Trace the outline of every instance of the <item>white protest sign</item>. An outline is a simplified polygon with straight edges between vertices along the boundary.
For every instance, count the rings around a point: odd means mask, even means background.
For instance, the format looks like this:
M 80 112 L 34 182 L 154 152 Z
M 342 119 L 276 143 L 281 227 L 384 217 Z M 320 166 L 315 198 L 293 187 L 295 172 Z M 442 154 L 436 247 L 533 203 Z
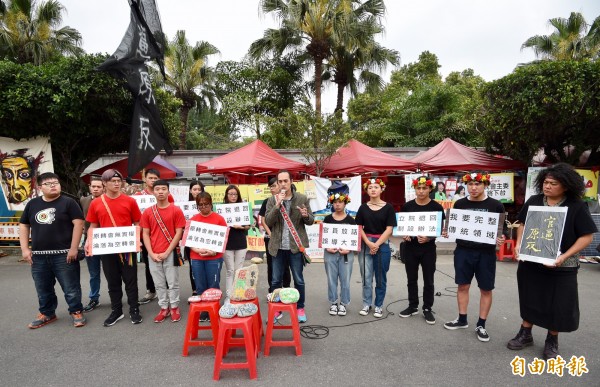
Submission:
M 220 253 L 225 251 L 229 228 L 225 226 L 215 225 L 201 222 L 191 221 L 185 236 L 185 246 L 211 250 Z
M 449 209 L 448 222 L 448 235 L 458 239 L 482 243 L 495 245 L 499 227 L 501 227 L 503 219 L 500 218 L 505 214 L 469 210 L 453 209 Z
M 311 259 L 320 258 L 324 258 L 323 248 L 319 248 L 320 227 L 319 224 L 315 224 L 308 226 L 304 226 L 307 233 L 309 241 L 309 246 L 305 246 L 305 252 Z
M 442 229 L 442 214 L 441 210 L 436 212 L 404 212 L 396 213 L 397 225 L 393 230 L 393 236 L 420 236 L 437 237 L 441 235 Z
M 173 198 L 175 202 L 183 202 L 188 201 L 189 197 L 189 186 L 185 185 L 170 185 L 169 187 L 169 191 Z
M 243 202 L 241 203 L 217 204 L 215 212 L 223 217 L 226 221 L 228 226 L 238 225 L 241 226 L 248 225 L 252 225 L 253 219 L 251 212 L 251 204 L 247 202 Z
M 157 203 L 156 198 L 154 195 L 149 195 L 144 194 L 140 195 L 132 195 L 131 197 L 136 201 L 141 212 L 144 212 L 144 210 L 156 204 Z
M 195 201 L 186 201 L 182 202 L 175 202 L 174 204 L 179 207 L 182 211 L 186 220 L 190 220 L 194 215 L 198 214 L 198 212 L 197 205 Z
M 343 224 L 321 223 L 320 226 L 320 232 L 319 247 L 326 249 L 329 248 L 335 248 L 353 251 L 360 251 L 361 247 L 361 239 L 358 225 Z
M 486 193 L 488 196 L 498 200 L 504 203 L 514 203 L 514 173 L 495 173 L 490 175 L 490 183 L 488 187 L 486 187 Z
M 550 265 L 555 263 L 556 259 L 560 254 L 560 245 L 568 208 L 564 207 L 534 206 L 529 206 L 520 246 L 519 256 L 519 260 L 525 260 Z
M 140 242 L 140 235 L 139 226 L 128 226 L 124 227 L 117 227 L 95 228 L 89 230 L 88 237 L 90 240 L 92 250 L 90 255 L 97 255 L 112 254 L 136 252 L 140 251 L 141 247 Z

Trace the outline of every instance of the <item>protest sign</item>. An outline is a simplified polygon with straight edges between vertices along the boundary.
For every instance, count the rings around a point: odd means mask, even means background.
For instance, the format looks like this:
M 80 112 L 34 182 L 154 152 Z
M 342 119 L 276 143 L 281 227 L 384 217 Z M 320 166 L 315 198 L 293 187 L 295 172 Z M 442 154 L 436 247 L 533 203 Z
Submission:
M 457 239 L 495 245 L 497 236 L 499 235 L 502 229 L 504 220 L 504 214 L 469 210 L 464 210 L 452 208 L 448 210 L 448 216 L 447 214 L 448 223 L 447 227 L 448 235 Z
M 361 239 L 358 225 L 340 224 L 320 223 L 320 228 L 319 247 L 324 249 L 331 248 L 335 248 L 352 251 L 360 251 L 361 247 Z
M 182 202 L 175 202 L 174 204 L 180 208 L 184 214 L 185 219 L 188 220 L 199 212 L 197 208 L 197 205 L 195 201 L 184 201 Z
M 514 203 L 514 173 L 495 173 L 490 175 L 490 185 L 486 189 L 486 193 L 488 196 L 498 200 L 503 203 Z
M 229 228 L 225 226 L 216 225 L 202 222 L 191 221 L 189 226 L 186 231 L 185 236 L 185 246 L 205 249 L 221 253 L 225 251 Z
M 520 245 L 519 259 L 546 264 L 554 264 L 557 258 L 560 254 L 560 245 L 568 208 L 564 207 L 529 206 Z
M 442 214 L 441 210 L 436 212 L 404 212 L 396 213 L 397 225 L 393 230 L 393 236 L 420 236 L 437 237 L 441 235 L 442 229 Z
M 323 249 L 319 247 L 320 228 L 319 224 L 314 224 L 309 226 L 305 226 L 309 241 L 309 245 L 305 246 L 305 254 L 309 256 L 312 259 L 318 258 L 323 259 L 324 257 Z
M 154 195 L 149 195 L 144 194 L 140 195 L 132 195 L 131 197 L 136 201 L 141 212 L 144 212 L 144 210 L 156 204 L 157 203 L 156 198 Z
M 228 226 L 238 225 L 239 226 L 250 225 L 253 223 L 252 208 L 251 204 L 246 202 L 239 203 L 217 204 L 215 212 L 223 217 L 227 223 Z
M 127 226 L 125 227 L 120 227 L 92 228 L 88 229 L 88 238 L 90 241 L 92 250 L 90 255 L 99 255 L 138 252 L 141 250 L 141 238 L 139 226 Z

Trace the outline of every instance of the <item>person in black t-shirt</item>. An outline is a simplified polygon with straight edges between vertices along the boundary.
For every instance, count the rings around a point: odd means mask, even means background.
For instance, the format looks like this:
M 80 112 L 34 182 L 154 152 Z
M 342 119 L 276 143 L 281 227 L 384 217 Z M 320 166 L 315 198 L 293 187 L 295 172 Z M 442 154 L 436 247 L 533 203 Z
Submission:
M 247 249 L 247 232 L 251 225 L 239 225 L 235 224 L 229 226 L 229 235 L 227 240 L 226 249 L 223 257 L 226 269 L 226 302 L 231 297 L 231 293 L 233 286 L 235 271 L 242 268 L 245 260 Z M 243 202 L 239 188 L 234 185 L 229 185 L 225 191 L 224 204 L 235 203 L 241 203 Z
M 373 291 L 372 286 L 373 276 L 376 280 L 374 317 L 379 318 L 383 317 L 383 304 L 387 287 L 387 273 L 390 267 L 391 253 L 389 245 L 389 239 L 393 229 L 397 224 L 393 206 L 380 198 L 385 188 L 385 183 L 379 178 L 370 178 L 363 185 L 369 196 L 369 201 L 360 206 L 356 217 L 356 224 L 361 225 L 361 236 L 363 243 L 362 249 L 359 255 L 359 265 L 363 282 L 362 290 L 363 306 L 359 314 L 364 316 L 368 315 L 373 299 Z
M 406 309 L 400 312 L 399 316 L 404 318 L 418 314 L 419 299 L 418 294 L 418 276 L 419 264 L 422 267 L 424 287 L 423 288 L 423 316 L 428 324 L 435 324 L 435 318 L 432 311 L 432 306 L 434 302 L 434 276 L 436 268 L 436 261 L 437 257 L 436 252 L 435 237 L 421 236 L 404 236 L 405 250 L 405 268 L 407 276 L 407 282 L 409 305 Z M 402 208 L 401 212 L 441 212 L 444 219 L 443 207 L 438 203 L 430 198 L 429 195 L 434 188 L 432 180 L 425 176 L 421 176 L 412 181 L 412 186 L 415 190 L 416 194 L 416 199 L 407 202 Z
M 496 245 L 457 239 L 454 255 L 455 277 L 455 282 L 458 286 L 457 297 L 459 316 L 456 320 L 445 323 L 444 327 L 449 330 L 464 329 L 468 328 L 467 313 L 470 285 L 474 275 L 476 277 L 480 291 L 479 319 L 476 326 L 476 333 L 479 340 L 483 342 L 488 342 L 490 338 L 485 326 L 492 302 L 492 292 L 495 283 L 496 261 L 495 247 L 504 244 L 505 236 L 501 235 L 496 238 Z M 454 208 L 459 209 L 498 213 L 505 213 L 504 206 L 498 200 L 488 197 L 485 192 L 485 187 L 490 184 L 490 178 L 488 174 L 482 173 L 470 173 L 462 176 L 462 182 L 466 183 L 469 196 L 455 202 Z
M 352 272 L 354 257 L 354 252 L 341 248 L 329 248 L 324 250 L 324 265 L 328 282 L 328 300 L 331 305 L 329 309 L 329 314 L 334 315 L 345 316 L 347 313 L 346 307 L 350 304 L 350 279 Z M 346 204 L 350 202 L 349 194 L 337 193 L 331 195 L 328 200 L 335 212 L 325 217 L 324 224 L 345 224 L 356 225 L 355 220 L 345 212 Z M 338 303 L 338 279 L 340 286 L 339 306 Z
M 75 328 L 85 326 L 86 320 L 83 314 L 83 306 L 81 300 L 80 267 L 77 257 L 78 247 L 83 231 L 84 223 L 83 212 L 77 203 L 72 199 L 61 194 L 61 189 L 58 175 L 48 172 L 37 177 L 37 184 L 41 187 L 42 195 L 29 201 L 26 206 L 20 219 L 19 230 L 19 238 L 23 259 L 30 264 L 39 304 L 39 313 L 36 319 L 29 324 L 29 328 L 34 329 L 39 328 L 56 320 L 57 299 L 54 288 L 57 280 L 62 288 Z M 31 249 L 29 245 L 29 237 L 31 231 Z

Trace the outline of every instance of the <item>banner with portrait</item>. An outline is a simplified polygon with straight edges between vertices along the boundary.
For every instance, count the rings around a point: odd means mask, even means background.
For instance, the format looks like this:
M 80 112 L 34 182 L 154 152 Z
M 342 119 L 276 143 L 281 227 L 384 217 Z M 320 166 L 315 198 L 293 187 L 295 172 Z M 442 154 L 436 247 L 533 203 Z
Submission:
M 361 204 L 362 192 L 361 181 L 361 177 L 357 176 L 349 179 L 331 179 L 309 176 L 314 183 L 314 188 L 316 195 L 316 199 L 310 199 L 310 206 L 316 220 L 322 221 L 328 215 L 332 213 L 332 207 L 328 200 L 329 195 L 333 193 L 342 193 L 349 196 L 351 201 L 346 206 L 346 213 L 351 216 L 355 216 Z M 312 183 L 308 185 L 312 188 Z
M 553 264 L 560 253 L 560 245 L 568 208 L 564 207 L 534 206 L 529 206 L 521 241 L 519 255 L 519 259 L 536 262 L 544 264 Z
M 27 140 L 19 141 L 10 138 L 0 137 L 0 168 L 2 177 L 1 182 L 5 198 L 8 205 L 8 209 L 12 211 L 22 211 L 30 199 L 39 196 L 37 184 L 35 180 L 36 176 L 42 173 L 54 171 L 53 166 L 52 153 L 49 138 L 45 137 L 38 137 Z

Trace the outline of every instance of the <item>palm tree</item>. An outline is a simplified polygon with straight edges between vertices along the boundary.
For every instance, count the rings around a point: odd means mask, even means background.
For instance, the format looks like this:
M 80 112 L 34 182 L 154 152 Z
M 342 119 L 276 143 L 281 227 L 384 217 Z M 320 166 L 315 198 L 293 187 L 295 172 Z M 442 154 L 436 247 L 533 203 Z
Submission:
M 57 0 L 51 0 L 40 2 L 33 0 L 14 0 L 10 1 L 3 1 L 0 5 L 0 57 L 20 63 L 33 63 L 38 65 L 58 55 L 79 55 L 83 53 L 81 46 L 82 39 L 80 33 L 76 30 L 67 26 L 61 27 L 63 13 L 65 9 Z
M 182 102 L 180 113 L 181 123 L 180 142 L 179 149 L 185 149 L 186 145 L 189 111 L 198 104 L 214 105 L 215 101 L 214 86 L 214 69 L 207 65 L 208 56 L 220 53 L 216 47 L 205 41 L 199 41 L 192 47 L 188 42 L 185 31 L 179 30 L 172 41 L 168 43 L 165 52 L 165 69 L 166 75 L 165 84 Z
M 352 95 L 356 95 L 361 85 L 368 92 L 373 94 L 381 90 L 385 84 L 382 79 L 375 71 L 383 71 L 388 63 L 396 66 L 399 62 L 399 55 L 397 51 L 385 48 L 375 41 L 375 36 L 382 33 L 384 29 L 380 21 L 386 11 L 382 0 L 373 0 L 358 5 L 353 11 L 348 13 L 344 27 L 336 33 L 332 50 L 332 55 L 327 66 L 329 70 L 326 76 L 333 75 L 332 82 L 337 83 L 337 100 L 335 112 L 343 112 L 344 89 L 348 87 Z M 357 69 L 359 71 L 358 78 L 355 73 Z
M 538 35 L 531 37 L 524 42 L 521 48 L 532 48 L 537 58 L 552 60 L 581 60 L 597 58 L 600 48 L 600 17 L 598 17 L 590 27 L 581 13 L 572 12 L 568 19 L 564 18 L 554 18 L 549 20 L 549 24 L 556 29 L 549 35 Z
M 342 21 L 340 16 L 345 6 L 358 0 L 261 0 L 259 5 L 264 14 L 273 13 L 280 23 L 280 29 L 267 29 L 264 33 L 263 38 L 259 39 L 252 43 L 249 53 L 252 58 L 257 59 L 269 53 L 280 56 L 286 51 L 295 51 L 310 58 L 314 66 L 315 113 L 321 117 L 321 97 L 323 66 L 323 61 L 330 57 L 334 33 Z

